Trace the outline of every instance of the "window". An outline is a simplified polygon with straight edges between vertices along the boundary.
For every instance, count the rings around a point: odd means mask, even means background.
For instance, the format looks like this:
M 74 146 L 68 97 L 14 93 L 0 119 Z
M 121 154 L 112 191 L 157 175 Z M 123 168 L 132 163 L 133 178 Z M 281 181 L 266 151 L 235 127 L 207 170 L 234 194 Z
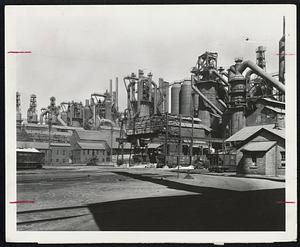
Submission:
M 65 150 L 63 150 L 63 155 L 65 155 Z
M 89 155 L 89 151 L 91 150 L 87 150 L 87 154 Z
M 83 151 L 83 155 L 85 155 L 85 150 L 81 150 Z
M 59 159 L 56 159 L 56 162 L 59 163 Z
M 62 162 L 65 163 L 65 159 L 63 159 Z
M 281 156 L 281 167 L 285 167 L 285 162 L 286 158 L 285 155 L 285 151 L 282 151 L 280 152 Z
M 257 158 L 254 156 L 252 156 L 252 166 L 257 166 Z
M 57 155 L 59 155 L 59 150 L 57 148 Z

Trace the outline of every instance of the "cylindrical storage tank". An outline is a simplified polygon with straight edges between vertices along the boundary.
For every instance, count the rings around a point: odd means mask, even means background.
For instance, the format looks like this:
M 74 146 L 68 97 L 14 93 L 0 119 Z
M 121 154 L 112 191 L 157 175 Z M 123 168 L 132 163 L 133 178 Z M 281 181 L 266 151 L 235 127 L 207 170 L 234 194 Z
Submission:
M 201 122 L 201 124 L 205 124 L 203 125 L 210 127 L 211 125 L 211 117 L 209 111 L 205 110 L 199 110 L 198 117 L 200 118 Z
M 191 112 L 192 108 L 191 103 L 192 92 L 191 81 L 184 81 L 184 82 L 181 87 L 180 94 L 180 106 L 179 113 L 183 116 L 191 116 Z
M 111 99 L 109 99 L 107 98 L 105 102 L 105 118 L 111 120 L 112 120 L 112 116 L 111 111 L 112 104 Z
M 171 114 L 175 114 L 178 115 L 179 113 L 179 103 L 180 95 L 181 85 L 179 84 L 174 84 L 171 89 Z
M 193 105 L 194 113 L 197 113 L 195 114 L 197 118 L 198 116 L 199 102 L 199 95 L 197 94 L 193 94 Z
M 16 120 L 17 122 L 21 122 L 22 120 L 22 116 L 21 112 L 17 112 L 16 115 Z
M 30 123 L 32 122 L 32 111 L 28 110 L 30 111 L 27 111 L 27 122 Z
M 38 115 L 35 113 L 33 113 L 32 116 L 32 123 L 38 123 Z
M 40 114 L 40 124 L 43 124 L 44 122 L 44 118 L 43 114 Z

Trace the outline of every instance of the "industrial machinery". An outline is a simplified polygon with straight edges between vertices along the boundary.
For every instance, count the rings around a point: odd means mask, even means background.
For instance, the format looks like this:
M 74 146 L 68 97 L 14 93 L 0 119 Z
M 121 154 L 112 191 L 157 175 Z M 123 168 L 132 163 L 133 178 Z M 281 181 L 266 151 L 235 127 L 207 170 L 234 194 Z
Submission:
M 38 123 L 38 119 L 36 107 L 37 107 L 36 99 L 36 95 L 34 94 L 33 93 L 30 97 L 30 103 L 29 107 L 27 111 L 27 122 L 30 123 Z
M 156 146 L 157 152 L 157 157 L 162 156 L 165 164 L 175 163 L 168 158 L 173 157 L 177 165 L 184 163 L 182 158 L 189 156 L 189 164 L 191 164 L 194 154 L 204 154 L 214 160 L 213 150 L 218 150 L 225 155 L 225 147 L 224 140 L 246 126 L 273 123 L 278 123 L 279 116 L 282 118 L 285 105 L 283 101 L 285 92 L 284 81 L 284 32 L 280 42 L 279 71 L 279 81 L 276 77 L 276 73 L 271 74 L 267 72 L 265 55 L 266 47 L 258 46 L 256 53 L 256 63 L 249 60 L 243 61 L 242 57 L 237 57 L 234 64 L 226 71 L 224 67 L 218 67 L 218 53 L 208 51 L 198 57 L 196 64 L 191 71 L 191 78 L 169 83 L 159 78 L 159 86 L 153 81 L 151 72 L 145 77 L 143 71 L 139 69 L 137 77 L 134 73 L 124 78 L 124 82 L 127 93 L 127 108 L 124 113 L 126 120 L 126 140 L 132 144 L 133 161 L 146 161 L 151 148 Z M 171 101 L 170 114 L 168 100 L 171 86 Z M 275 113 L 269 114 L 268 110 Z M 140 159 L 134 159 L 136 155 Z M 120 138 L 124 143 L 124 138 Z

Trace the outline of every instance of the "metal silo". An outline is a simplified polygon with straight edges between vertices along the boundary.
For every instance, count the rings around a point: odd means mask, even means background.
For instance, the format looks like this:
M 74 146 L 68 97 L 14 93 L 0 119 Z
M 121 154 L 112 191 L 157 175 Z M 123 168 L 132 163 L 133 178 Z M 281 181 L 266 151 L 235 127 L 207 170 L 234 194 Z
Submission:
M 180 84 L 174 84 L 171 89 L 171 114 L 179 114 L 179 102 L 181 86 Z
M 191 116 L 192 104 L 191 106 L 192 99 L 191 101 L 192 93 L 191 81 L 184 81 L 184 82 L 181 87 L 180 94 L 180 106 L 179 113 L 184 116 Z
M 199 95 L 194 93 L 193 96 L 193 106 L 194 116 L 198 117 L 199 103 Z

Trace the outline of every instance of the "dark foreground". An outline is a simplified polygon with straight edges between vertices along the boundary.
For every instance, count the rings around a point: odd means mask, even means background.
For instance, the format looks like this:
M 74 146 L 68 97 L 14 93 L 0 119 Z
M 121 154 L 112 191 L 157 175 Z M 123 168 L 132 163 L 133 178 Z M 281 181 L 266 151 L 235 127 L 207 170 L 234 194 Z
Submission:
M 190 180 L 176 177 L 176 174 L 170 172 L 152 169 L 116 169 L 112 168 L 89 170 L 77 169 L 71 170 L 57 170 L 53 169 L 30 173 L 22 173 L 18 175 L 18 200 L 34 200 L 32 204 L 18 204 L 18 230 L 68 230 L 147 231 L 285 231 L 285 205 L 281 202 L 285 200 L 284 183 L 257 179 L 222 177 L 217 176 L 193 175 L 194 179 Z

